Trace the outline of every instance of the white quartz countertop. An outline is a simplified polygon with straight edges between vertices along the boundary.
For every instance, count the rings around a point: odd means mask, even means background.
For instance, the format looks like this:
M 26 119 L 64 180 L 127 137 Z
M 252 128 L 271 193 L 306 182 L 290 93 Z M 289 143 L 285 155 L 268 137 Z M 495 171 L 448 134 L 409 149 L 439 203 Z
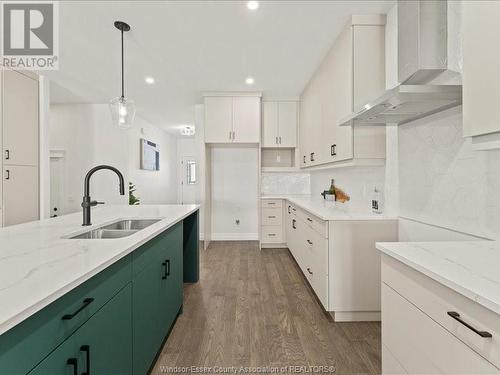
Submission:
M 392 216 L 384 214 L 376 214 L 370 211 L 362 212 L 353 210 L 349 202 L 344 204 L 339 202 L 325 201 L 320 195 L 316 196 L 308 195 L 276 195 L 265 195 L 261 196 L 261 199 L 281 199 L 286 200 L 295 205 L 307 211 L 321 219 L 327 221 L 365 220 L 397 220 L 397 216 Z
M 141 205 L 137 206 L 105 206 L 92 209 L 92 227 L 82 227 L 82 212 L 45 220 L 18 225 L 0 229 L 0 335 L 59 298 L 131 252 L 166 229 L 174 225 L 199 209 L 198 205 Z M 118 239 L 64 239 L 68 235 L 81 233 L 117 220 L 132 218 L 161 218 L 162 220 L 130 236 Z
M 419 242 L 377 243 L 376 247 L 381 251 L 420 272 L 500 315 L 500 241 L 478 241 L 476 242 Z

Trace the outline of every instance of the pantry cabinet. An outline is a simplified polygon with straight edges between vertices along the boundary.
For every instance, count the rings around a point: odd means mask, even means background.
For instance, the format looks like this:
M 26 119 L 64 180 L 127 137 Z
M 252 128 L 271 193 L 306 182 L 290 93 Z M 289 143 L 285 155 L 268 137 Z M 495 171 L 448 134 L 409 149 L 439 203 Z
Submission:
M 340 126 L 340 120 L 350 114 L 365 102 L 375 97 L 385 90 L 385 16 L 372 15 L 368 16 L 352 16 L 351 20 L 338 37 L 333 46 L 309 82 L 301 96 L 299 132 L 301 163 L 302 168 L 330 163 L 350 163 L 379 164 L 385 157 L 385 127 L 364 127 Z
M 463 118 L 464 136 L 477 136 L 500 132 L 500 123 L 497 112 L 498 102 L 500 95 L 500 69 L 498 68 L 500 59 L 500 51 L 498 47 L 500 43 L 500 2 L 494 1 L 463 1 L 463 25 L 462 29 L 463 41 Z
M 218 95 L 216 96 L 205 96 L 204 100 L 205 114 L 205 143 L 260 143 L 261 113 L 261 103 L 260 96 L 224 96 Z
M 263 102 L 263 131 L 262 148 L 295 148 L 297 144 L 298 105 L 296 101 L 269 101 L 267 102 Z
M 3 170 L 3 196 L 4 202 L 3 207 L 5 212 L 4 219 L 4 225 L 6 226 L 18 224 L 26 222 L 38 220 L 39 216 L 38 182 L 39 178 L 39 173 L 38 168 L 34 166 L 4 165 Z

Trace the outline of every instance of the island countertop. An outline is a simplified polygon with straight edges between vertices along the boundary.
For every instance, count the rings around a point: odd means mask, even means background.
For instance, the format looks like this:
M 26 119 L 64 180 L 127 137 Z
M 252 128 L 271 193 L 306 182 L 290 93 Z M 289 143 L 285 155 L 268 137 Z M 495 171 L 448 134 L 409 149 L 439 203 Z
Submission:
M 0 335 L 94 276 L 165 230 L 174 225 L 198 210 L 199 205 L 140 205 L 138 206 L 109 206 L 99 207 L 92 210 L 92 226 L 82 227 L 82 216 L 81 212 L 41 221 L 32 222 L 0 229 Z M 78 234 L 121 219 L 144 219 L 162 218 L 158 222 L 127 237 L 116 239 L 67 239 L 68 235 Z
M 376 247 L 383 253 L 394 258 L 440 283 L 467 297 L 494 312 L 500 315 L 500 243 L 496 241 L 490 241 L 441 242 L 411 242 L 377 243 Z

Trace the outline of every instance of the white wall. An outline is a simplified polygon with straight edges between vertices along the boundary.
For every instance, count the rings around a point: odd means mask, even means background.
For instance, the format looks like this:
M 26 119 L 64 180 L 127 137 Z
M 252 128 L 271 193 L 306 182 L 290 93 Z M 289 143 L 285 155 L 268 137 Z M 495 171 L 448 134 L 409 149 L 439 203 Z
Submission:
M 137 117 L 134 129 L 123 131 L 112 124 L 108 106 L 97 104 L 60 104 L 50 106 L 50 150 L 63 150 L 65 155 L 64 162 L 63 196 L 61 213 L 79 212 L 83 191 L 83 179 L 88 170 L 97 164 L 109 164 L 119 169 L 125 177 L 126 185 L 131 180 L 137 187 L 136 194 L 144 204 L 153 203 L 158 204 L 175 202 L 177 198 L 175 165 L 177 155 L 175 138 Z M 91 194 L 93 198 L 104 201 L 108 204 L 128 204 L 128 186 L 126 186 L 126 196 L 119 196 L 117 176 L 109 171 L 99 171 L 93 177 L 91 183 Z M 139 140 L 141 136 L 158 143 L 161 151 L 160 171 L 156 172 L 139 170 Z
M 211 148 L 212 194 L 212 240 L 258 240 L 258 167 L 259 159 L 258 155 L 259 149 L 255 147 L 233 146 L 223 146 Z M 236 224 L 236 219 L 240 219 L 240 225 Z

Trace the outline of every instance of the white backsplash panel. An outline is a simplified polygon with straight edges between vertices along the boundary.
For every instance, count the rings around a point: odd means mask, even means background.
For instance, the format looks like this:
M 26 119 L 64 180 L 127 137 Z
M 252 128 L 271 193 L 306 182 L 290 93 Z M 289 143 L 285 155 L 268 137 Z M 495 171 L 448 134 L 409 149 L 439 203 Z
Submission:
M 311 182 L 309 173 L 283 173 L 262 173 L 261 178 L 261 195 L 280 194 L 311 194 Z
M 462 123 L 461 106 L 399 127 L 399 144 L 400 212 L 401 216 L 480 236 L 500 238 L 500 151 L 472 151 L 471 138 L 462 138 Z

